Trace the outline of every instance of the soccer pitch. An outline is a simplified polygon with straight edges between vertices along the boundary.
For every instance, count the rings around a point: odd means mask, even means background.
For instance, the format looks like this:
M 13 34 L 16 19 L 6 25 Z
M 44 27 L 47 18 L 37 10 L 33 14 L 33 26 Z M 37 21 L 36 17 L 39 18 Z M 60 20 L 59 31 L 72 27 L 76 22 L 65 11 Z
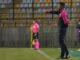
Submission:
M 37 50 L 37 51 L 33 49 L 29 48 L 0 48 L 0 60 L 59 60 L 61 59 L 56 59 L 59 55 L 60 54 L 60 50 L 57 48 L 40 48 L 40 50 Z M 71 56 L 71 58 L 67 60 L 80 60 L 80 58 L 75 57 Z M 64 60 L 66 59 L 62 59 L 60 60 Z M 71 50 L 71 49 L 70 48 L 70 50 Z

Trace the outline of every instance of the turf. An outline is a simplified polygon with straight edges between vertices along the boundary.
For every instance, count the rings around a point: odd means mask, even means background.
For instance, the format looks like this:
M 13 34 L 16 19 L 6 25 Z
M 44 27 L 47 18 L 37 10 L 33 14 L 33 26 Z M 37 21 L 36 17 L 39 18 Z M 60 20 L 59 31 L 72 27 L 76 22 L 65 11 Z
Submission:
M 38 52 L 38 51 L 30 49 L 31 48 L 0 48 L 0 60 L 51 60 L 47 58 Z M 59 53 L 60 53 L 58 48 L 41 48 L 40 50 L 42 51 L 52 58 L 55 58 L 53 59 L 58 60 L 56 59 L 59 55 Z M 71 58 L 67 60 L 80 60 L 79 58 L 71 57 Z
M 80 51 L 75 50 L 71 50 L 70 53 L 71 55 L 75 57 L 80 58 Z
M 54 58 L 55 60 L 59 60 L 60 59 L 55 59 L 60 56 L 60 49 L 56 48 L 57 49 L 48 48 L 44 48 L 46 49 L 41 49 L 42 51 L 46 53 L 50 56 Z M 72 55 L 70 59 L 63 59 L 64 60 L 80 60 L 80 58 L 74 57 Z M 77 50 L 75 49 L 70 49 L 70 51 L 73 50 Z M 61 59 L 61 60 L 62 60 L 62 59 Z

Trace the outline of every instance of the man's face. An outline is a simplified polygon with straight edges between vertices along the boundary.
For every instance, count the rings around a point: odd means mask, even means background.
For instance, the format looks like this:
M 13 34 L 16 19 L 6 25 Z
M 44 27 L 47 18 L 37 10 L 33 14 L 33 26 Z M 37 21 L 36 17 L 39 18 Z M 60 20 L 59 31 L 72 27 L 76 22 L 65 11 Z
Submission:
M 58 8 L 61 9 L 63 8 L 63 6 L 59 4 Z
M 35 23 L 34 19 L 33 21 L 33 25 Z
M 78 23 L 79 25 L 80 23 L 80 22 Z

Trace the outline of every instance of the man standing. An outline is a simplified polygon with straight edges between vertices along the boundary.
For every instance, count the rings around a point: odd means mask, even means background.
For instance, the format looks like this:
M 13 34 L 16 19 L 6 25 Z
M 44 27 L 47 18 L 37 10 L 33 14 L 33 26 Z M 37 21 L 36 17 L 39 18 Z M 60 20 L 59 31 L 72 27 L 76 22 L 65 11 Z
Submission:
M 78 32 L 79 38 L 80 36 L 80 21 L 79 21 L 77 26 Z
M 78 31 L 79 42 L 80 44 L 80 22 L 79 20 L 77 27 Z M 77 50 L 80 51 L 80 49 Z
M 34 19 L 33 21 L 33 39 L 35 42 L 35 44 L 34 45 L 36 50 L 40 49 L 39 48 L 39 25 Z
M 57 59 L 64 59 L 64 55 L 66 54 L 66 58 L 65 56 L 66 59 L 70 58 L 69 52 L 65 43 L 64 40 L 66 33 L 68 25 L 67 17 L 67 13 L 65 11 L 65 3 L 61 2 L 59 4 L 59 10 L 58 11 L 54 11 L 53 9 L 53 11 L 47 10 L 45 11 L 46 13 L 57 14 L 59 15 L 58 23 L 58 27 L 59 35 L 58 33 L 59 37 L 59 42 L 61 49 L 61 54 L 59 58 Z

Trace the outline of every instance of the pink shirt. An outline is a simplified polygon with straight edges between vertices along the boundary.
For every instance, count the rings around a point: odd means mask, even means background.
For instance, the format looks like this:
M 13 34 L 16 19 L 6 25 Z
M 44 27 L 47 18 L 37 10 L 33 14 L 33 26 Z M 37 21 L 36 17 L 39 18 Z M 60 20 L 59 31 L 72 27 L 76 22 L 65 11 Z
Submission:
M 63 18 L 64 24 L 67 24 L 68 23 L 67 18 L 67 12 L 66 14 L 65 9 L 66 8 L 62 9 L 60 14 L 59 15 L 60 18 Z
M 60 12 L 59 17 L 63 19 L 64 23 L 64 24 L 68 24 L 67 18 L 67 14 L 65 10 L 65 8 L 63 8 Z M 48 13 L 52 11 L 48 10 L 45 12 Z
M 37 23 L 36 22 L 33 26 L 33 33 L 37 33 L 38 32 L 39 24 Z

